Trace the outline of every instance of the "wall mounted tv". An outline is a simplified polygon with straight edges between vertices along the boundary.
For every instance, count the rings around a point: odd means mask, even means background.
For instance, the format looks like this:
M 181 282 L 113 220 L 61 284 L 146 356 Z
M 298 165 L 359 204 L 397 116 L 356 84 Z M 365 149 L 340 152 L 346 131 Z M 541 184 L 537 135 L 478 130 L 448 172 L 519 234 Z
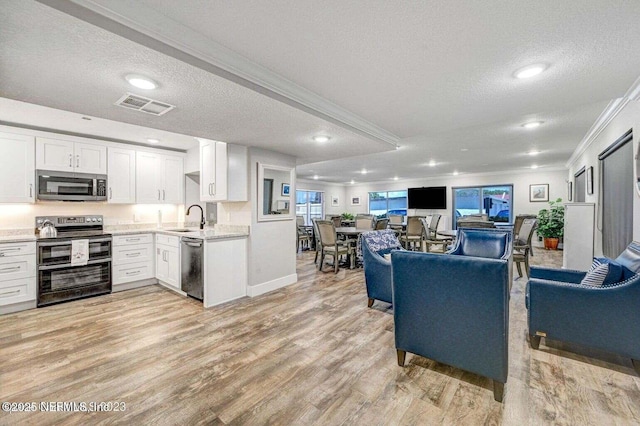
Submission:
M 408 209 L 446 209 L 446 186 L 441 186 L 439 187 L 433 187 L 411 188 L 408 189 Z

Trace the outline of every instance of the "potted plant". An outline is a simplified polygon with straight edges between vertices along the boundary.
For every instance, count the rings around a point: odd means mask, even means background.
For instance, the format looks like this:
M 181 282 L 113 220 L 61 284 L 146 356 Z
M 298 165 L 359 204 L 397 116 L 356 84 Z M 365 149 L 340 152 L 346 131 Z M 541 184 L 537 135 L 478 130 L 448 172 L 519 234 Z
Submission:
M 343 213 L 342 214 L 341 216 L 343 220 L 354 220 L 354 215 L 350 213 L 345 213 L 347 212 Z
M 549 249 L 556 250 L 558 246 L 559 240 L 563 236 L 564 228 L 564 206 L 561 204 L 563 199 L 559 198 L 554 201 L 549 202 L 550 208 L 540 210 L 537 217 L 538 223 L 537 234 L 544 238 L 544 243 L 545 249 Z

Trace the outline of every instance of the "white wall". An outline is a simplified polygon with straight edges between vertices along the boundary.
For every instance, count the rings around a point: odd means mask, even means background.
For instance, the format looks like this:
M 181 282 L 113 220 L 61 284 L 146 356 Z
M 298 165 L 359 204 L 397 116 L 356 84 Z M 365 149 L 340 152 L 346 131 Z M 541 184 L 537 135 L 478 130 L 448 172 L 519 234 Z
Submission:
M 327 183 L 313 180 L 298 180 L 297 185 L 297 190 L 318 191 L 324 193 L 324 215 L 338 215 L 348 211 L 348 205 L 345 194 L 346 194 L 346 189 L 344 185 Z M 338 206 L 332 206 L 332 197 L 338 197 Z
M 636 101 L 630 101 L 590 144 L 582 155 L 576 158 L 570 166 L 568 173 L 564 178 L 574 180 L 574 174 L 584 166 L 589 167 L 594 166 L 594 193 L 591 195 L 587 194 L 585 198 L 586 202 L 596 203 L 596 211 L 598 211 L 598 198 L 599 190 L 598 186 L 599 178 L 599 164 L 598 155 L 621 136 L 630 129 L 634 128 L 633 149 L 634 153 L 637 153 L 639 148 L 640 128 L 640 102 Z M 634 194 L 633 237 L 634 241 L 640 241 L 640 197 L 637 191 Z M 594 252 L 596 256 L 602 256 L 602 233 L 596 226 Z
M 248 248 L 248 295 L 255 296 L 296 282 L 296 246 L 297 240 L 295 224 L 295 220 L 257 222 L 258 210 L 257 193 L 257 163 L 295 168 L 295 157 L 257 148 L 249 148 L 250 177 L 250 202 L 218 203 L 218 223 L 225 224 L 250 224 L 250 234 Z M 291 182 L 291 193 L 295 195 L 295 182 Z M 275 189 L 279 193 L 280 187 Z
M 565 170 L 526 170 L 520 173 L 508 172 L 501 172 L 482 174 L 473 174 L 454 176 L 444 176 L 429 178 L 378 183 L 350 185 L 345 188 L 346 196 L 346 203 L 345 210 L 352 213 L 368 213 L 368 192 L 380 191 L 404 190 L 410 187 L 437 186 L 447 186 L 447 210 L 410 210 L 409 214 L 423 215 L 437 213 L 442 214 L 440 228 L 451 229 L 452 213 L 452 187 L 483 185 L 492 185 L 513 184 L 513 214 L 537 214 L 540 209 L 549 207 L 547 203 L 529 201 L 529 185 L 549 183 L 549 199 L 553 200 L 558 198 L 567 199 L 567 186 L 566 182 L 567 176 Z M 358 206 L 350 205 L 351 198 L 359 196 L 362 204 Z
M 117 225 L 121 224 L 146 223 L 156 226 L 159 209 L 162 211 L 162 223 L 169 223 L 180 222 L 184 220 L 184 205 L 120 205 L 92 202 L 39 202 L 35 204 L 0 204 L 0 229 L 35 229 L 35 216 L 52 216 L 97 215 L 104 215 L 105 225 Z M 189 217 L 189 221 L 198 221 L 198 218 Z

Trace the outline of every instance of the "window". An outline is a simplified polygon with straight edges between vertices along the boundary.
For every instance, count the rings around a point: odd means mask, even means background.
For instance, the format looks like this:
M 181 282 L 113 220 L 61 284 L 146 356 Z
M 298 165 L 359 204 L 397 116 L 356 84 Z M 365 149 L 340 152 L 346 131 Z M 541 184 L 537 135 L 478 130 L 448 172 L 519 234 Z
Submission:
M 453 223 L 455 228 L 458 218 L 468 215 L 475 214 L 487 214 L 490 220 L 496 222 L 512 223 L 512 214 L 513 210 L 512 201 L 513 185 L 509 184 L 507 185 L 484 186 L 470 187 L 457 187 L 452 188 L 453 194 Z
M 311 225 L 314 218 L 319 219 L 323 219 L 324 213 L 323 192 L 313 191 L 296 190 L 296 215 L 304 216 L 306 225 Z
M 369 214 L 372 214 L 378 218 L 386 217 L 390 214 L 407 215 L 407 190 L 401 191 L 393 191 L 369 192 Z

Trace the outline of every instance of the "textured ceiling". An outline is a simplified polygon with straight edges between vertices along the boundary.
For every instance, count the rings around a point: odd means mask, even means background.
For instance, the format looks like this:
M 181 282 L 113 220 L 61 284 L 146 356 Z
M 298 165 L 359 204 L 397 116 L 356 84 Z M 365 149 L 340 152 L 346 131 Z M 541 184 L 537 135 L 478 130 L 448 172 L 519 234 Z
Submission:
M 300 177 L 319 176 L 323 181 L 381 181 L 392 177 L 413 178 L 459 171 L 463 173 L 517 170 L 537 164 L 543 167 L 562 167 L 609 100 L 622 96 L 638 75 L 640 36 L 635 19 L 640 15 L 640 2 L 617 0 L 477 2 L 461 1 L 316 2 L 311 0 L 263 2 L 257 1 L 232 2 L 217 0 L 139 0 L 134 4 L 111 0 L 76 0 L 73 5 L 92 4 L 104 9 L 137 11 L 122 18 L 131 25 L 151 18 L 156 34 L 167 36 L 177 24 L 306 89 L 401 138 L 401 150 L 382 153 L 384 146 L 204 71 L 31 1 L 7 0 L 0 11 L 0 96 L 155 128 L 268 148 L 298 156 Z M 163 118 L 137 117 L 110 105 L 128 88 L 122 77 L 129 72 L 143 73 L 162 83 L 152 96 L 179 106 Z M 526 81 L 513 78 L 514 70 L 538 61 L 550 64 L 547 72 Z M 308 143 L 316 132 L 332 135 L 331 143 L 321 145 Z M 545 121 L 537 130 L 525 130 L 519 125 L 530 120 Z M 543 151 L 535 158 L 525 155 L 531 148 Z M 356 174 L 363 166 L 371 171 L 365 175 Z M 439 164 L 433 167 L 424 166 L 432 159 Z M 184 50 L 190 47 L 189 40 L 182 40 Z
M 270 149 L 296 156 L 300 162 L 317 161 L 358 154 L 364 150 L 382 151 L 390 148 L 388 144 L 372 141 L 335 125 L 195 67 L 137 44 L 65 14 L 32 1 L 7 0 L 0 10 L 0 96 L 7 98 L 114 121 L 109 136 L 144 143 L 149 136 L 141 136 L 144 131 L 131 131 L 131 126 L 117 126 L 120 122 L 187 135 Z M 131 92 L 176 105 L 176 109 L 159 118 L 112 105 L 126 92 Z M 160 87 L 152 91 L 144 91 L 130 87 L 124 78 L 129 73 L 143 74 L 160 83 Z M 159 144 L 186 149 L 197 142 L 193 139 L 180 137 L 179 141 L 165 140 Z M 51 122 L 50 116 L 22 115 L 21 123 L 41 125 L 41 121 Z M 77 126 L 77 116 L 70 114 L 67 119 L 59 122 L 57 127 L 64 130 Z M 319 133 L 332 135 L 331 141 L 324 145 L 315 144 L 310 138 Z M 15 113 L 1 109 L 0 121 L 16 121 Z M 340 145 L 340 155 L 334 148 Z

